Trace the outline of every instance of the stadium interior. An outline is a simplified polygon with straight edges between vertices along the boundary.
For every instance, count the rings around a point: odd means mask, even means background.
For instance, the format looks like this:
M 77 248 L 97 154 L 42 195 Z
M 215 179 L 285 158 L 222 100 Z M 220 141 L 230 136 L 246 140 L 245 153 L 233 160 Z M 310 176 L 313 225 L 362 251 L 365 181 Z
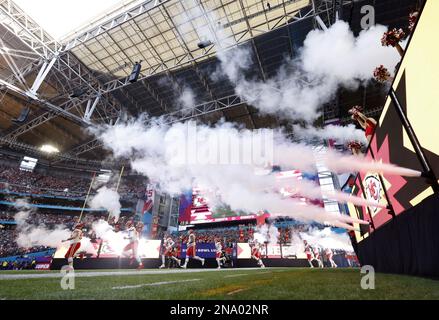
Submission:
M 274 83 L 287 62 L 299 59 L 310 32 L 325 32 L 339 21 L 345 21 L 356 38 L 363 32 L 364 6 L 374 7 L 374 23 L 393 29 L 413 30 L 408 17 L 415 11 L 427 20 L 432 0 L 201 0 L 137 0 L 127 1 L 60 39 L 54 38 L 12 0 L 0 0 L 0 270 L 58 270 L 66 264 L 71 248 L 62 242 L 82 223 L 84 253 L 74 259 L 75 269 L 131 269 L 137 266 L 130 257 L 124 257 L 127 242 L 115 245 L 114 238 L 130 233 L 133 225 L 143 224 L 139 243 L 140 263 L 144 268 L 179 268 L 189 254 L 190 230 L 196 235 L 197 253 L 207 268 L 219 268 L 216 243 L 221 243 L 220 255 L 224 260 L 223 268 L 245 268 L 264 267 L 340 268 L 353 269 L 370 263 L 380 272 L 430 276 L 438 276 L 439 254 L 429 254 L 429 258 L 416 258 L 415 250 L 403 250 L 398 243 L 434 251 L 437 238 L 433 230 L 425 231 L 425 240 L 417 233 L 426 226 L 412 216 L 422 214 L 433 225 L 438 223 L 434 208 L 437 202 L 438 146 L 425 138 L 416 115 L 414 97 L 405 99 L 404 77 L 416 77 L 410 68 L 412 47 L 423 48 L 421 21 L 404 47 L 407 52 L 396 67 L 393 84 L 377 80 L 361 81 L 359 85 L 340 87 L 318 108 L 320 114 L 312 122 L 312 126 L 322 130 L 328 126 L 352 126 L 359 131 L 362 127 L 352 115 L 352 106 L 362 106 L 361 114 L 379 124 L 371 139 L 356 151 L 377 162 L 384 162 L 425 173 L 427 180 L 412 176 L 395 180 L 390 175 L 352 169 L 342 174 L 316 162 L 316 172 L 312 174 L 298 168 L 270 164 L 264 167 L 271 176 L 293 178 L 318 185 L 322 191 L 360 197 L 365 201 L 371 200 L 367 186 L 374 177 L 380 186 L 378 207 L 342 202 L 329 197 L 316 198 L 301 196 L 299 205 L 320 207 L 327 213 L 345 217 L 343 226 L 272 213 L 262 207 L 257 212 L 233 210 L 228 206 L 212 209 L 203 191 L 188 185 L 187 192 L 171 193 L 162 186 L 166 183 L 143 174 L 127 153 L 116 157 L 114 149 L 96 133 L 138 119 L 146 125 L 158 120 L 164 126 L 194 122 L 208 128 L 229 124 L 243 130 L 280 129 L 291 143 L 310 145 L 316 154 L 334 151 L 352 156 L 353 146 L 331 137 L 315 137 L 305 140 L 299 130 L 307 125 L 303 119 L 293 119 L 280 112 L 264 112 L 253 99 L 238 91 L 233 79 L 218 75 L 223 63 L 221 54 L 240 49 L 249 52 L 249 63 L 243 72 L 246 79 L 259 83 Z M 413 127 L 408 127 L 397 107 L 399 100 Z M 165 258 L 166 242 L 172 240 L 174 249 Z M 253 241 L 262 234 L 259 251 L 255 254 Z M 321 64 L 336 64 L 322 53 Z M 188 268 L 200 268 L 199 262 L 190 260 Z M 207 39 L 205 30 L 219 38 Z M 395 122 L 402 128 L 397 137 Z M 159 165 L 151 160 L 145 166 Z M 416 233 L 410 226 L 419 224 Z M 405 86 L 415 86 L 410 79 Z M 427 47 L 432 54 L 438 49 Z M 415 96 L 415 89 L 406 91 Z

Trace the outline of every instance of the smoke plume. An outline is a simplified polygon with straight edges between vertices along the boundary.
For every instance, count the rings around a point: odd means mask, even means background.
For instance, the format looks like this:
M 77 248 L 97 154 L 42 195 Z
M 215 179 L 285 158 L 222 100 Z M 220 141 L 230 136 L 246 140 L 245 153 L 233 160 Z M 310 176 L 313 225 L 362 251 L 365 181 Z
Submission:
M 120 196 L 117 192 L 104 186 L 99 188 L 97 194 L 91 198 L 89 202 L 89 206 L 94 209 L 106 209 L 109 213 L 111 217 L 115 217 L 115 220 L 118 221 L 121 211 Z

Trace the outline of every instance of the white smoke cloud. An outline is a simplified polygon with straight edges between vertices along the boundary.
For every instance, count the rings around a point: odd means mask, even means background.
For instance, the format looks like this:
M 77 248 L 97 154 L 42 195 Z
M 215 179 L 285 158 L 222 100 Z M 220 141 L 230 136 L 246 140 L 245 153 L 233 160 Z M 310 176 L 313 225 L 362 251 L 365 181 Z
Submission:
M 214 198 L 209 200 L 214 204 L 228 204 L 232 210 L 253 213 L 266 209 L 273 215 L 288 215 L 302 221 L 315 221 L 344 227 L 353 220 L 344 216 L 336 216 L 325 212 L 323 208 L 303 204 L 292 199 L 285 199 L 279 194 L 275 178 L 268 176 L 258 176 L 254 174 L 254 165 L 231 162 L 229 157 L 224 163 L 217 157 L 211 162 L 207 161 L 213 155 L 221 156 L 230 153 L 229 149 L 219 147 L 218 140 L 224 141 L 231 137 L 246 146 L 250 144 L 253 131 L 235 128 L 230 124 L 219 124 L 214 127 L 203 126 L 197 127 L 195 136 L 191 136 L 192 127 L 188 124 L 178 123 L 171 125 L 164 125 L 157 121 L 146 125 L 139 121 L 103 128 L 97 135 L 115 155 L 126 157 L 131 159 L 133 169 L 159 183 L 162 190 L 174 194 L 180 193 L 195 184 L 206 189 L 213 190 L 220 195 L 220 201 Z M 304 171 L 315 172 L 316 157 L 312 148 L 303 144 L 294 143 L 288 140 L 279 131 L 271 131 L 274 162 L 284 167 L 290 167 Z M 388 164 L 373 162 L 360 157 L 346 156 L 334 151 L 329 150 L 320 160 L 325 162 L 326 166 L 336 172 L 352 172 L 354 168 L 363 171 L 371 170 L 396 174 L 420 174 L 415 171 Z M 331 194 L 320 193 L 320 187 L 296 183 L 296 186 L 306 196 L 317 198 L 324 196 L 343 202 L 349 201 L 358 204 L 365 205 L 367 201 L 335 192 Z M 253 153 L 252 149 L 240 148 L 241 155 Z
M 328 81 L 334 81 L 336 84 L 356 88 L 360 81 L 366 81 L 372 78 L 374 69 L 381 64 L 389 66 L 393 69 L 400 60 L 400 56 L 394 48 L 387 47 L 383 47 L 380 40 L 383 34 L 387 31 L 387 27 L 380 25 L 373 26 L 366 30 L 361 31 L 357 39 L 350 29 L 348 23 L 340 20 L 324 31 L 320 30 L 314 30 L 309 33 L 304 41 L 304 45 L 301 51 L 300 58 L 304 71 L 319 77 L 324 78 Z
M 268 224 L 264 224 L 264 225 L 257 227 L 256 231 L 254 233 L 254 239 L 258 241 L 259 243 L 263 243 L 267 242 L 271 245 L 275 245 L 278 244 L 279 236 L 280 235 L 278 230 L 274 225 Z
M 30 221 L 30 217 L 34 212 L 27 202 L 24 200 L 20 199 L 15 202 L 15 207 L 22 209 L 15 214 L 14 218 L 17 224 L 17 228 L 18 234 L 16 240 L 19 247 L 24 248 L 30 248 L 36 246 L 44 246 L 54 248 L 61 247 L 62 241 L 70 238 L 71 232 L 65 225 L 58 225 L 51 229 L 43 224 L 35 225 Z M 90 251 L 94 251 L 89 238 L 83 237 L 81 244 L 81 250 Z
M 158 182 L 163 191 L 176 194 L 186 190 L 195 184 L 206 189 L 213 190 L 220 195 L 220 202 L 212 198 L 211 204 L 228 204 L 232 210 L 255 213 L 265 209 L 273 215 L 288 215 L 303 221 L 317 221 L 343 227 L 350 227 L 345 223 L 353 222 L 349 217 L 330 214 L 322 208 L 310 205 L 305 206 L 300 202 L 287 198 L 283 198 L 276 187 L 278 182 L 273 176 L 259 176 L 254 174 L 254 167 L 251 163 L 246 164 L 230 162 L 230 157 L 225 163 L 218 158 L 211 162 L 207 161 L 211 154 L 224 155 L 231 151 L 220 147 L 217 143 L 231 137 L 246 146 L 250 144 L 253 131 L 235 128 L 230 124 L 220 124 L 215 127 L 200 126 L 194 139 L 189 133 L 192 129 L 188 124 L 179 123 L 171 125 L 165 125 L 157 122 L 146 125 L 138 121 L 107 127 L 98 131 L 98 135 L 107 147 L 116 155 L 130 158 L 133 169 L 147 176 L 152 180 Z M 282 156 L 275 161 L 282 160 L 279 164 L 303 170 L 315 171 L 315 158 L 311 147 L 290 142 L 277 132 L 274 143 L 274 156 L 278 153 L 278 147 Z M 252 149 L 240 148 L 241 154 L 252 153 Z M 346 171 L 351 171 L 351 164 L 345 166 Z M 96 207 L 104 206 L 105 202 L 95 206 Z M 305 191 L 314 188 L 309 185 Z M 314 192 L 315 196 L 319 196 L 319 192 Z M 337 197 L 342 201 L 348 200 Z M 272 131 L 270 137 L 275 136 Z M 318 186 L 313 187 L 319 191 Z
M 286 60 L 275 76 L 264 81 L 252 78 L 246 78 L 245 73 L 253 64 L 251 46 L 242 45 L 234 48 L 229 48 L 237 44 L 234 39 L 221 25 L 221 18 L 216 16 L 214 12 L 190 1 L 182 1 L 186 9 L 185 13 L 177 18 L 177 28 L 184 41 L 191 42 L 190 35 L 193 27 L 201 40 L 209 41 L 215 44 L 220 65 L 209 77 L 214 81 L 223 81 L 226 77 L 235 87 L 235 92 L 252 106 L 258 108 L 261 112 L 295 120 L 304 120 L 309 123 L 319 117 L 322 106 L 332 98 L 340 87 L 355 89 L 360 85 L 364 85 L 373 78 L 373 71 L 379 65 L 383 64 L 392 72 L 401 58 L 394 48 L 383 47 L 380 40 L 387 27 L 382 25 L 377 25 L 362 31 L 356 38 L 346 22 L 339 20 L 326 30 L 315 29 L 309 32 L 296 58 Z M 328 137 L 333 136 L 344 143 L 353 140 L 367 142 L 360 130 L 355 130 L 349 126 L 336 129 L 334 125 L 320 130 L 310 128 L 301 131 L 302 137 L 308 134 L 315 137 Z M 401 45 L 405 47 L 407 39 Z
M 123 237 L 127 236 L 122 232 L 115 232 L 113 227 L 109 225 L 106 221 L 101 219 L 94 223 L 93 222 L 92 228 L 96 234 L 97 238 L 102 239 L 116 254 L 121 255 L 125 246 L 129 242 Z
M 364 131 L 357 128 L 352 124 L 346 126 L 330 125 L 325 126 L 324 128 L 306 127 L 305 128 L 298 125 L 293 125 L 295 137 L 300 138 L 307 141 L 317 138 L 324 140 L 333 139 L 339 143 L 344 144 L 348 143 L 352 141 L 357 141 L 362 143 L 366 145 L 368 144 Z
M 307 241 L 311 246 L 318 247 L 324 249 L 328 248 L 334 250 L 344 250 L 349 252 L 353 252 L 352 245 L 348 235 L 345 233 L 337 233 L 331 230 L 331 228 L 317 229 L 319 228 L 311 228 L 306 232 L 300 232 L 300 238 Z
M 178 100 L 180 104 L 181 104 L 183 108 L 192 108 L 196 105 L 195 94 L 192 90 L 187 87 L 185 87 Z
M 307 36 L 297 58 L 287 60 L 279 69 L 277 75 L 264 81 L 252 79 L 248 79 L 244 76 L 245 72 L 251 65 L 251 52 L 249 48 L 243 46 L 225 51 L 219 51 L 217 55 L 222 64 L 216 75 L 220 71 L 234 84 L 236 93 L 253 106 L 259 109 L 262 113 L 279 115 L 291 119 L 311 122 L 319 117 L 322 105 L 330 101 L 340 87 L 355 89 L 360 85 L 372 79 L 374 70 L 379 64 L 384 64 L 393 70 L 400 58 L 397 52 L 392 48 L 382 46 L 380 40 L 387 27 L 379 25 L 362 31 L 356 39 L 347 23 L 339 20 L 327 30 L 313 30 Z
M 96 195 L 92 197 L 89 201 L 89 206 L 94 209 L 106 209 L 109 213 L 111 217 L 115 217 L 115 220 L 118 221 L 121 211 L 120 196 L 117 191 L 110 189 L 103 185 L 98 191 Z

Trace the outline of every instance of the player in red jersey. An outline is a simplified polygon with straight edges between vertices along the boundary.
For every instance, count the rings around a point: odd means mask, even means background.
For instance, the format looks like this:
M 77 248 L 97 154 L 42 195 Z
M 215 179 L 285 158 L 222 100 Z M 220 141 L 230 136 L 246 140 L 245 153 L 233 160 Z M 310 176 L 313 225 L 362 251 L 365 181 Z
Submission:
M 187 245 L 186 257 L 184 265 L 183 264 L 182 268 L 187 268 L 187 264 L 190 258 L 201 261 L 203 267 L 206 259 L 196 256 L 196 238 L 194 233 L 193 230 L 189 230 L 189 236 L 188 240 Z
M 254 240 L 250 240 L 249 243 L 251 250 L 251 258 L 256 260 L 258 264 L 261 268 L 265 268 L 265 266 L 262 261 L 260 251 L 262 247 L 262 243 L 261 245 L 256 239 Z
M 180 260 L 176 257 L 174 252 L 175 250 L 175 243 L 170 236 L 168 236 L 164 239 L 164 243 L 163 245 L 164 249 L 164 253 L 162 256 L 162 264 L 160 267 L 160 269 L 165 268 L 166 264 L 166 258 L 174 260 L 178 265 L 179 267 L 181 264 Z
M 83 236 L 83 231 L 81 230 L 85 227 L 83 223 L 77 223 L 74 228 L 71 235 L 68 239 L 61 241 L 64 242 L 70 241 L 70 245 L 68 250 L 65 255 L 65 257 L 68 261 L 69 266 L 72 270 L 73 268 L 73 260 L 75 256 L 81 245 L 81 240 Z M 82 260 L 82 256 L 81 254 L 81 258 Z
M 133 221 L 129 220 L 126 224 L 127 230 L 126 228 L 127 236 L 123 238 L 130 240 L 129 241 L 129 244 L 126 245 L 124 249 L 122 254 L 125 255 L 131 251 L 132 255 L 131 256 L 131 264 L 135 259 L 138 263 L 137 269 L 143 269 L 143 264 L 140 257 L 138 253 L 138 246 L 141 232 L 142 232 L 144 226 L 142 222 L 138 222 L 136 226 L 135 226 Z

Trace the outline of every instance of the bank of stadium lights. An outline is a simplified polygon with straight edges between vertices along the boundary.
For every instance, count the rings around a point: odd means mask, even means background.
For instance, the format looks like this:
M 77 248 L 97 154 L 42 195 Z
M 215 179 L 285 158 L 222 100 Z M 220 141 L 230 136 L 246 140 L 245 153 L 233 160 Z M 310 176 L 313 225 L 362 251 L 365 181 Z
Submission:
M 46 153 L 52 154 L 54 153 L 58 153 L 60 152 L 59 149 L 51 145 L 47 144 L 42 146 L 41 145 L 40 150 Z
M 141 68 L 141 64 L 142 60 L 138 62 L 135 62 L 132 72 L 127 80 L 131 83 L 137 82 L 138 78 L 140 74 Z

